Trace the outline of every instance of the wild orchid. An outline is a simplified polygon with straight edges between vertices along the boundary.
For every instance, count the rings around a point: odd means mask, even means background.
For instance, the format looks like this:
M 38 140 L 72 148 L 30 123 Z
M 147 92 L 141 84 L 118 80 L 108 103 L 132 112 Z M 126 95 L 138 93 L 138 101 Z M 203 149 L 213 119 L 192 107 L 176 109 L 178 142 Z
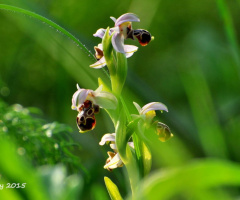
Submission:
M 117 100 L 115 96 L 112 94 L 108 92 L 102 91 L 103 86 L 101 84 L 95 91 L 88 89 L 81 89 L 77 83 L 77 91 L 73 94 L 72 101 L 72 109 L 77 111 L 79 112 L 77 116 L 77 125 L 79 129 L 79 132 L 83 133 L 88 131 L 94 129 L 96 125 L 95 115 L 93 115 L 99 113 L 99 107 L 101 107 L 107 109 L 112 109 L 116 108 L 117 104 Z
M 151 34 L 147 31 L 143 29 L 138 29 L 134 30 L 132 27 L 132 22 L 140 22 L 139 18 L 134 14 L 128 13 L 122 15 L 117 19 L 110 17 L 115 23 L 114 28 L 98 29 L 94 36 L 102 39 L 101 43 L 94 47 L 95 52 L 96 63 L 89 66 L 93 68 L 101 68 L 107 65 L 110 79 L 110 83 L 99 78 L 99 88 L 94 91 L 89 89 L 81 89 L 77 84 L 77 90 L 74 94 L 72 100 L 72 109 L 78 111 L 77 125 L 81 133 L 92 130 L 96 125 L 96 120 L 94 115 L 99 112 L 99 108 L 104 108 L 109 115 L 113 123 L 115 129 L 112 134 L 105 134 L 102 138 L 99 144 L 102 146 L 110 142 L 110 148 L 114 151 L 107 151 L 108 156 L 104 168 L 110 171 L 123 166 L 127 168 L 133 196 L 135 196 L 138 184 L 141 179 L 148 174 L 151 168 L 151 153 L 148 147 L 149 139 L 146 139 L 150 128 L 154 127 L 155 136 L 159 136 L 156 142 L 168 140 L 172 135 L 169 126 L 157 121 L 155 123 L 153 120 L 156 115 L 156 110 L 164 111 L 168 112 L 167 106 L 159 102 L 154 102 L 147 104 L 141 108 L 136 102 L 134 104 L 138 111 L 138 115 L 130 114 L 128 106 L 125 102 L 125 98 L 122 94 L 127 74 L 127 58 L 131 56 L 137 51 L 138 47 L 124 44 L 124 39 L 138 39 L 139 43 L 143 46 L 147 45 L 152 39 Z M 111 193 L 119 193 L 115 186 L 109 186 L 109 181 L 107 187 L 112 198 Z M 120 193 L 118 198 L 121 199 Z
M 104 169 L 111 171 L 116 168 L 118 167 L 122 167 L 124 164 L 122 160 L 121 159 L 119 154 L 115 143 L 116 141 L 116 133 L 111 133 L 113 134 L 105 134 L 102 138 L 99 144 L 102 146 L 105 144 L 108 144 L 110 141 L 110 147 L 115 151 L 113 152 L 108 152 L 106 153 L 110 156 L 109 157 L 107 160 L 105 166 L 104 164 Z M 128 142 L 128 145 L 132 148 L 134 149 L 134 145 L 133 142 Z
M 153 126 L 155 129 L 156 134 L 157 134 L 160 141 L 164 142 L 174 136 L 173 135 L 171 132 L 170 128 L 165 124 L 157 121 L 153 122 L 153 120 L 156 115 L 156 110 L 169 112 L 168 111 L 167 107 L 163 104 L 159 102 L 152 102 L 147 104 L 141 108 L 136 102 L 133 102 L 135 106 L 139 113 L 139 115 L 131 115 L 135 118 L 140 117 L 141 119 L 139 122 L 139 128 L 143 129 L 148 128 L 150 127 L 148 126 Z
M 124 47 L 124 39 L 128 39 L 129 38 L 134 40 L 136 38 L 138 39 L 139 43 L 143 46 L 147 45 L 151 40 L 152 39 L 151 34 L 147 31 L 142 29 L 138 29 L 136 30 L 132 29 L 132 22 L 140 22 L 140 20 L 135 14 L 131 13 L 127 13 L 122 15 L 117 19 L 113 17 L 109 17 L 114 21 L 115 25 L 114 27 L 110 29 L 109 34 L 113 34 L 111 41 L 112 41 L 113 48 L 118 52 L 122 53 L 126 53 L 126 49 Z M 94 36 L 97 37 L 103 38 L 104 35 L 106 31 L 106 29 L 100 28 L 102 29 L 98 29 Z

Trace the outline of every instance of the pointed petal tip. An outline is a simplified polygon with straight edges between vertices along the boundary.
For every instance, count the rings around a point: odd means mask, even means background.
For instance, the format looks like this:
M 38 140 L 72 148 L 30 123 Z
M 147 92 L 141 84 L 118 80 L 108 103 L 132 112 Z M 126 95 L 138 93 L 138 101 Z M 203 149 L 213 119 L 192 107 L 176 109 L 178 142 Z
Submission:
M 122 15 L 116 20 L 115 25 L 115 26 L 119 26 L 121 24 L 125 22 L 140 22 L 140 19 L 137 17 L 138 16 L 132 13 L 127 13 Z
M 106 31 L 106 29 L 101 28 L 97 30 L 95 34 L 92 35 L 95 37 L 103 38 L 103 37 Z

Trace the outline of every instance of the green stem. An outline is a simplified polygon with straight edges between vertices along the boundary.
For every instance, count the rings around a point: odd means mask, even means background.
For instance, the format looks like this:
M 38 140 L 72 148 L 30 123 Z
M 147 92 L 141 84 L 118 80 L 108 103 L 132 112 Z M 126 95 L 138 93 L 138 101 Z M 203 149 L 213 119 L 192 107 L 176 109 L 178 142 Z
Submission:
M 223 21 L 226 34 L 228 40 L 230 44 L 233 55 L 234 58 L 237 66 L 237 69 L 239 77 L 240 77 L 240 60 L 238 43 L 237 39 L 236 32 L 231 14 L 225 1 L 226 0 L 216 0 L 219 11 Z

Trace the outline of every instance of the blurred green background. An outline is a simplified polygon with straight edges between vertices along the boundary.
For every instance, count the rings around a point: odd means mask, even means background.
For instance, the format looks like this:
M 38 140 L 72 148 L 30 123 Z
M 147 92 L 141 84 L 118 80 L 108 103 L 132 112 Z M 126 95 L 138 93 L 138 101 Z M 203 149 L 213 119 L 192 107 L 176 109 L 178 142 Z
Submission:
M 153 171 L 163 167 L 181 166 L 197 159 L 216 158 L 236 162 L 240 162 L 240 61 L 239 52 L 240 20 L 239 15 L 240 1 L 207 0 L 197 1 L 184 0 L 180 1 L 152 0 L 93 1 L 61 0 L 24 0 L 14 1 L 0 0 L 0 3 L 16 6 L 39 14 L 53 21 L 63 27 L 75 36 L 94 54 L 93 47 L 102 41 L 92 36 L 98 28 L 105 28 L 114 25 L 109 16 L 118 17 L 124 13 L 133 12 L 139 16 L 142 22 L 133 24 L 133 29 L 141 28 L 146 29 L 156 38 L 147 47 L 141 47 L 136 41 L 126 40 L 126 44 L 139 45 L 139 50 L 128 61 L 128 76 L 123 94 L 132 113 L 137 113 L 132 102 L 137 102 L 142 106 L 149 102 L 160 101 L 168 106 L 169 113 L 158 113 L 159 119 L 170 127 L 175 137 L 163 145 L 160 156 L 155 153 L 153 159 Z M 76 172 L 84 180 L 81 199 L 109 199 L 108 195 L 103 182 L 103 176 L 108 176 L 117 184 L 123 196 L 127 196 L 129 188 L 124 179 L 125 170 L 117 169 L 111 173 L 103 169 L 109 147 L 100 147 L 98 144 L 103 134 L 114 132 L 113 126 L 106 113 L 102 110 L 97 116 L 97 127 L 92 131 L 85 134 L 79 134 L 75 122 L 77 113 L 71 110 L 71 101 L 72 95 L 76 90 L 76 82 L 82 87 L 95 90 L 98 85 L 97 80 L 98 76 L 106 80 L 106 75 L 103 70 L 92 69 L 88 66 L 96 61 L 68 38 L 44 23 L 20 13 L 0 9 L 0 99 L 9 105 L 20 104 L 24 107 L 35 107 L 41 110 L 40 118 L 46 123 L 58 122 L 72 127 L 72 132 L 68 129 L 73 140 L 79 147 L 71 150 L 71 156 L 79 157 L 79 163 L 71 164 L 58 158 L 53 161 L 52 166 L 63 162 L 67 167 L 68 176 Z M 223 188 L 234 197 L 239 195 L 238 188 Z M 48 162 L 35 162 L 37 167 Z M 20 144 L 16 139 L 16 149 Z M 37 158 L 31 157 L 29 162 Z M 172 199 L 181 199 L 176 196 Z M 44 141 L 38 145 L 44 145 Z M 182 199 L 188 198 L 183 195 Z

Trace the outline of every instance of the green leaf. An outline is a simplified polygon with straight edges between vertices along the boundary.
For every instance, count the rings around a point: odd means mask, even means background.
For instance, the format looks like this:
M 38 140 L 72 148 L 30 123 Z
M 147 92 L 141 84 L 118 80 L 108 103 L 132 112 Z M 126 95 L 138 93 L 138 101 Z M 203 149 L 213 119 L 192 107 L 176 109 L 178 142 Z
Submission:
M 106 30 L 106 31 L 102 40 L 103 49 L 103 53 L 106 61 L 107 66 L 109 70 L 111 79 L 112 79 L 112 76 L 115 76 L 116 72 L 116 70 L 114 62 L 113 49 L 111 41 L 112 35 L 109 35 L 109 26 Z
M 224 186 L 229 185 L 236 186 L 240 186 L 240 165 L 233 163 L 225 161 L 217 160 L 200 160 L 184 166 L 172 169 L 163 169 L 151 174 L 148 178 L 144 180 L 139 188 L 139 190 L 135 199 L 141 200 L 142 199 L 149 199 L 154 200 L 165 199 L 169 199 L 174 196 L 180 196 L 180 194 L 189 197 L 184 199 L 194 199 L 190 197 L 201 195 L 203 190 L 207 190 L 213 187 Z
M 117 52 L 117 66 L 116 70 L 117 80 L 118 84 L 116 90 L 118 93 L 120 95 L 126 80 L 128 67 L 127 66 L 127 59 L 125 55 L 126 54 L 124 54 Z
M 71 39 L 72 40 L 82 49 L 89 54 L 94 58 L 95 58 L 93 54 L 91 54 L 85 46 L 74 36 L 65 29 L 58 25 L 54 22 L 40 15 L 30 11 L 20 8 L 17 7 L 4 4 L 0 4 L 0 9 L 12 11 L 21 13 L 25 15 L 36 19 L 42 22 L 47 24 L 56 29 L 64 35 Z
M 17 153 L 20 150 L 7 138 L 1 135 L 0 142 L 0 150 L 1 154 L 0 159 L 1 183 L 4 182 L 4 187 L 8 183 L 20 183 L 21 186 L 24 182 L 25 184 L 24 188 L 14 189 L 3 189 L 6 190 L 3 194 L 0 191 L 0 199 L 10 199 L 12 196 L 15 199 L 34 199 L 38 200 L 45 199 L 50 199 L 46 191 L 41 179 L 38 175 L 33 167 L 23 158 Z M 2 198 L 7 196 L 9 198 Z
M 152 157 L 150 149 L 148 148 L 144 142 L 141 142 L 140 151 L 141 151 L 143 166 L 143 174 L 144 176 L 148 175 L 149 171 L 150 172 L 152 164 Z
M 127 161 L 126 152 L 127 148 L 129 148 L 127 144 L 129 138 L 126 137 L 126 117 L 123 109 L 121 109 L 117 124 L 116 129 L 116 142 L 117 148 L 121 157 L 121 158 L 125 164 Z
M 104 177 L 105 184 L 107 188 L 109 194 L 112 200 L 122 200 L 123 198 L 121 196 L 117 186 L 107 177 Z

